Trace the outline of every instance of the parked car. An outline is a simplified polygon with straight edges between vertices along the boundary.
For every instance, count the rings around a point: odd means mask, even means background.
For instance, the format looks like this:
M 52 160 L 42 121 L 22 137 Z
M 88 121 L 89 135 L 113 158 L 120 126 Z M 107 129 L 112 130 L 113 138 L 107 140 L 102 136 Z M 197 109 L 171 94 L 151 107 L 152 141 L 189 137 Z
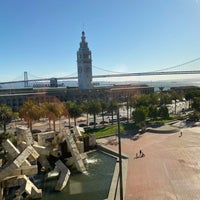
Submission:
M 102 121 L 98 124 L 108 124 L 108 121 Z
M 90 122 L 89 124 L 90 126 L 95 125 L 97 125 L 97 123 L 95 124 L 94 122 Z
M 66 125 L 63 127 L 71 129 L 71 128 L 75 127 L 71 125 Z
M 120 117 L 120 121 L 127 121 L 128 118 L 126 117 Z
M 85 127 L 89 125 L 82 123 L 78 125 L 80 126 L 78 127 Z
M 77 121 L 78 123 L 87 121 L 85 119 L 81 119 Z
M 109 119 L 109 123 L 112 123 L 117 122 L 117 119 L 114 118 L 113 120 L 111 119 Z
M 52 131 L 54 129 L 48 128 L 44 131 L 47 132 Z

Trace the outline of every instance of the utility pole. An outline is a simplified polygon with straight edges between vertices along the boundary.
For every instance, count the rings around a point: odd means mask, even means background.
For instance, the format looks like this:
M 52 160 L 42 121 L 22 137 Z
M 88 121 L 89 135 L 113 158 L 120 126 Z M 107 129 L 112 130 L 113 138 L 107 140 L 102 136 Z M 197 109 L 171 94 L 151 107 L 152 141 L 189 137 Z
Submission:
M 120 186 L 119 184 L 120 188 L 120 200 L 123 200 L 123 184 L 122 169 L 122 162 L 121 147 L 121 142 L 120 127 L 119 112 L 119 105 L 118 108 L 117 114 L 118 130 L 118 144 L 119 142 L 118 147 L 119 163 L 119 176 Z
M 127 115 L 127 123 L 129 123 L 129 104 L 128 100 L 129 100 L 127 95 L 126 99 L 126 103 Z

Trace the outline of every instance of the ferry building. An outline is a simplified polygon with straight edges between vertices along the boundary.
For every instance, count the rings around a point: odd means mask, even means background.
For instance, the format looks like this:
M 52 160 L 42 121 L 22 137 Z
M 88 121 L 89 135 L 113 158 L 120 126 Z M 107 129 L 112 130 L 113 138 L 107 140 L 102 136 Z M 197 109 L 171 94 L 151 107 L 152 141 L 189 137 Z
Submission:
M 148 94 L 154 92 L 154 88 L 144 84 L 139 85 L 131 84 L 122 85 L 100 86 L 94 86 L 92 80 L 92 54 L 88 46 L 86 39 L 85 32 L 82 32 L 80 46 L 77 52 L 77 61 L 78 83 L 78 87 L 59 87 L 56 78 L 50 79 L 50 84 L 46 87 L 28 87 L 12 89 L 0 89 L 0 104 L 6 104 L 11 107 L 14 111 L 18 111 L 20 106 L 29 99 L 33 99 L 37 102 L 51 102 L 57 99 L 61 101 L 73 101 L 79 103 L 85 101 L 89 101 L 93 99 L 106 101 L 115 100 L 123 100 L 128 97 L 132 97 L 139 94 Z

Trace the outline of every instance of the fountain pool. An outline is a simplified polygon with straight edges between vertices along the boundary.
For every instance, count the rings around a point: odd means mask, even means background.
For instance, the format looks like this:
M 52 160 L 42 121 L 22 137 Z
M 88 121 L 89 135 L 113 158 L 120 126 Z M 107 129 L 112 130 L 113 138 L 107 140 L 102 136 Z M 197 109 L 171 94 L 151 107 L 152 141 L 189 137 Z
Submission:
M 72 170 L 70 178 L 65 189 L 61 192 L 54 192 L 54 181 L 46 181 L 44 184 L 43 195 L 42 199 L 47 200 L 56 200 L 54 199 L 65 200 L 101 200 L 106 199 L 108 195 L 112 179 L 116 163 L 116 158 L 103 153 L 104 152 L 96 151 L 88 154 L 87 160 L 85 162 L 85 164 L 87 169 L 87 173 L 78 173 Z

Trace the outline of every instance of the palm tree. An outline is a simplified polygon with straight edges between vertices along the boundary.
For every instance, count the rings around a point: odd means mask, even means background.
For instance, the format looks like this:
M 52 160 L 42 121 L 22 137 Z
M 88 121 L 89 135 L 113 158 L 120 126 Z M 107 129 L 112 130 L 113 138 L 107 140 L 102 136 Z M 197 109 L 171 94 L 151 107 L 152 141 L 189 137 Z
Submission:
M 76 119 L 81 116 L 83 110 L 82 109 L 82 105 L 79 105 L 71 101 L 68 101 L 64 103 L 64 105 L 66 108 L 68 112 L 69 118 L 69 127 L 70 125 L 70 119 L 71 117 L 74 118 L 74 123 L 76 127 L 77 122 Z
M 198 88 L 190 88 L 192 89 L 188 89 L 186 93 L 185 91 L 185 98 L 189 103 L 189 108 L 191 108 L 192 104 L 193 101 L 195 97 L 200 97 L 200 89 Z
M 21 107 L 19 111 L 19 117 L 24 119 L 26 122 L 27 120 L 28 126 L 32 132 L 32 123 L 35 119 L 36 120 L 40 119 L 41 115 L 41 111 L 39 106 L 35 104 L 32 100 L 28 100 L 30 101 L 26 101 Z
M 174 110 L 175 108 L 174 113 L 176 116 L 177 112 L 176 114 L 176 109 L 177 103 L 176 105 L 177 101 L 177 100 L 182 99 L 182 98 L 181 94 L 175 91 L 172 91 L 171 95 L 171 99 L 174 100 L 175 104 L 175 106 Z
M 57 119 L 61 117 L 62 116 L 64 107 L 63 104 L 59 103 L 55 102 L 57 103 L 50 103 L 44 102 L 46 103 L 42 103 L 41 105 L 43 113 L 43 116 L 48 117 L 49 121 L 49 127 L 51 130 L 51 119 L 53 122 L 53 129 L 55 132 L 56 128 L 55 123 Z
M 101 112 L 101 105 L 99 101 L 95 100 L 90 100 L 92 101 L 88 102 L 89 107 L 88 108 L 89 114 L 92 114 L 93 115 L 94 123 L 94 127 L 96 127 L 96 115 Z
M 76 121 L 77 118 L 81 116 L 82 112 L 82 110 L 81 106 L 77 104 L 72 102 L 70 105 L 69 110 L 68 108 L 69 115 L 70 113 L 70 116 L 74 118 L 74 124 L 76 127 L 77 122 Z
M 6 133 L 6 125 L 11 122 L 11 121 L 13 114 L 13 113 L 10 107 L 4 104 L 0 105 L 0 120 L 3 124 L 4 133 L 5 131 Z
M 87 126 L 89 122 L 88 123 L 89 119 L 89 103 L 87 102 L 83 102 L 81 106 L 82 108 L 83 113 L 86 113 L 87 119 Z
M 110 101 L 108 106 L 108 110 L 111 114 L 112 120 L 112 126 L 113 124 L 113 119 L 114 113 L 116 113 L 118 109 L 119 103 L 119 102 L 115 100 L 111 100 L 113 101 Z
M 104 123 L 104 113 L 108 107 L 108 103 L 104 101 L 100 101 L 101 106 L 102 120 Z
M 71 124 L 70 118 L 71 118 L 69 110 L 70 108 L 71 103 L 74 103 L 71 101 L 66 101 L 65 103 L 64 101 L 64 106 L 68 113 L 68 123 L 70 128 Z
M 62 115 L 66 117 L 66 118 L 70 118 L 69 115 L 68 109 L 67 108 L 63 102 L 62 102 L 60 106 L 61 106 L 62 111 Z

